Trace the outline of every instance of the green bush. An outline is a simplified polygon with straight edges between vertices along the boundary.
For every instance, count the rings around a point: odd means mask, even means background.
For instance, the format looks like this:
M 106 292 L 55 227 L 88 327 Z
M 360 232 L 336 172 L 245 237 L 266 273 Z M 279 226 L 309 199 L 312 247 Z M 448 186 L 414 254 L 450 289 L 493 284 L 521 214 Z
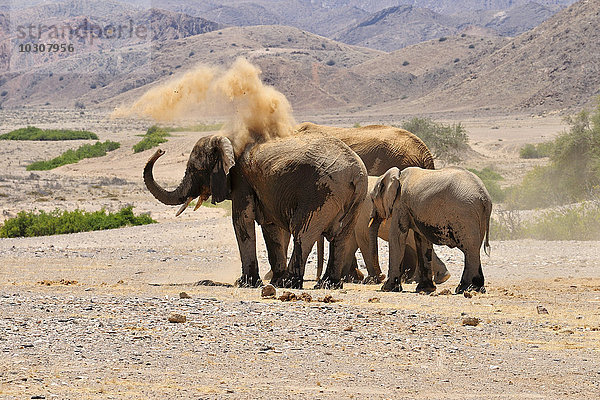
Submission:
M 558 210 L 545 211 L 539 216 L 525 222 L 521 221 L 517 211 L 507 211 L 499 212 L 492 222 L 490 236 L 497 240 L 523 239 L 527 238 L 543 240 L 600 240 L 600 203 L 588 203 Z
M 481 170 L 472 169 L 468 169 L 480 178 L 483 182 L 491 197 L 494 202 L 501 202 L 505 200 L 506 195 L 500 186 L 498 181 L 505 179 L 501 175 L 489 167 L 486 167 Z
M 94 212 L 87 212 L 78 209 L 74 211 L 57 210 L 50 212 L 20 211 L 16 217 L 7 220 L 0 228 L 0 236 L 5 238 L 41 236 L 111 229 L 127 226 L 135 226 L 156 223 L 150 216 L 144 214 L 135 216 L 132 210 L 133 206 L 123 208 L 116 213 L 107 213 L 104 209 Z
M 202 132 L 217 131 L 221 129 L 223 125 L 222 123 L 218 123 L 214 124 L 199 124 L 190 126 L 182 127 L 163 127 L 162 129 L 168 132 Z
M 93 145 L 87 144 L 81 146 L 75 150 L 68 150 L 61 155 L 51 160 L 35 162 L 26 167 L 27 170 L 50 170 L 64 165 L 76 163 L 85 158 L 92 158 L 104 156 L 109 152 L 117 149 L 121 146 L 118 142 L 107 141 L 103 142 L 97 142 Z
M 526 144 L 521 148 L 519 153 L 521 158 L 528 159 L 535 159 L 544 157 L 548 157 L 552 154 L 553 148 L 553 142 L 542 142 L 544 143 L 532 144 Z
M 416 117 L 403 123 L 401 127 L 422 139 L 436 157 L 446 159 L 453 162 L 460 160 L 460 152 L 468 148 L 468 137 L 466 133 L 466 129 L 460 123 L 456 124 L 448 125 L 436 122 L 428 118 L 422 118 Z
M 142 140 L 133 146 L 134 153 L 138 153 L 152 148 L 158 146 L 158 145 L 167 141 L 166 137 L 171 136 L 165 129 L 154 125 L 148 129 Z
M 543 167 L 537 167 L 525 175 L 522 183 L 509 189 L 507 198 L 512 207 L 521 209 L 538 208 L 573 203 L 590 199 L 597 195 L 600 185 L 600 104 L 593 115 L 585 111 L 565 120 L 570 126 L 569 130 L 564 132 L 549 144 L 544 145 L 543 150 L 549 152 L 550 164 Z
M 86 139 L 98 140 L 98 136 L 91 132 L 83 130 L 70 130 L 62 129 L 58 130 L 48 129 L 42 129 L 32 126 L 27 126 L 26 128 L 22 128 L 0 135 L 0 140 L 21 140 L 44 141 L 76 140 L 88 140 Z

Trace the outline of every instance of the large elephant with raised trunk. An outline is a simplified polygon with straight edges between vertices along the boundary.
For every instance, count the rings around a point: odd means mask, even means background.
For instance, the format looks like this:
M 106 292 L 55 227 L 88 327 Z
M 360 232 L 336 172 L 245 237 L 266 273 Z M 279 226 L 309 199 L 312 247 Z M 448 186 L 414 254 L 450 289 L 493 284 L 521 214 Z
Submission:
M 401 275 L 400 264 L 404 257 L 406 240 L 409 230 L 414 230 L 417 258 L 417 291 L 432 291 L 436 288 L 432 281 L 432 244 L 445 245 L 452 248 L 457 247 L 465 254 L 465 264 L 461 280 L 456 290 L 457 294 L 467 290 L 475 290 L 485 292 L 480 256 L 480 249 L 483 242 L 486 254 L 489 250 L 489 227 L 492 204 L 490 196 L 483 183 L 476 175 L 462 168 L 450 167 L 439 170 L 428 170 L 415 167 L 411 167 L 401 171 L 397 168 L 392 168 L 379 178 L 371 192 L 373 211 L 369 235 L 372 260 L 377 260 L 377 236 L 381 221 L 386 220 L 389 225 L 389 262 L 388 277 L 381 290 L 386 291 L 401 291 Z
M 317 287 L 341 287 L 341 272 L 353 256 L 348 247 L 349 238 L 353 232 L 359 207 L 367 190 L 367 174 L 363 162 L 351 149 L 338 139 L 322 137 L 286 137 L 250 144 L 236 156 L 230 138 L 218 135 L 200 138 L 191 152 L 183 179 L 176 189 L 168 192 L 155 182 L 152 171 L 155 161 L 165 153 L 159 149 L 148 161 L 144 170 L 144 181 L 150 192 L 161 202 L 168 205 L 182 205 L 178 215 L 198 196 L 198 205 L 212 195 L 213 204 L 231 198 L 233 223 L 242 263 L 242 276 L 235 282 L 241 286 L 258 286 L 262 284 L 259 274 L 256 250 L 255 221 L 262 226 L 271 264 L 274 271 L 273 282 L 280 286 L 302 288 L 306 260 L 316 240 L 323 234 L 331 242 L 332 254 L 324 277 L 317 283 Z M 293 236 L 293 251 L 288 267 L 283 246 L 287 249 L 290 232 Z

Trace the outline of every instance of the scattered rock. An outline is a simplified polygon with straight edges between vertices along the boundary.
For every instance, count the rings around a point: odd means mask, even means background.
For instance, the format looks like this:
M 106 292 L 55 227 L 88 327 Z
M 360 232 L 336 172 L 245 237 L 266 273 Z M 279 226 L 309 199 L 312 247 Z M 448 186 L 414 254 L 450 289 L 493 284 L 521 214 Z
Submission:
M 326 303 L 332 303 L 338 302 L 342 301 L 339 299 L 335 299 L 331 296 L 333 295 L 327 294 L 329 295 L 325 295 L 322 299 L 319 299 L 318 301 Z
M 302 292 L 298 298 L 298 300 L 301 300 L 307 302 L 311 302 L 312 300 L 312 296 L 305 292 Z
M 450 289 L 446 288 L 438 292 L 438 295 L 451 295 L 452 293 Z
M 266 298 L 274 298 L 276 295 L 276 289 L 273 285 L 269 284 L 265 286 L 264 286 L 261 291 L 261 297 Z
M 537 308 L 537 313 L 540 314 L 549 314 L 548 310 L 543 306 L 542 305 L 538 305 Z
M 288 291 L 284 291 L 282 295 L 279 298 L 279 300 L 283 302 L 287 301 L 291 301 L 296 300 L 296 295 L 293 293 Z
M 380 298 L 378 297 L 371 297 L 373 298 L 369 298 L 368 301 L 370 303 L 380 303 Z
M 77 285 L 79 281 L 74 280 L 70 280 L 60 279 L 59 281 L 45 280 L 39 281 L 38 284 L 47 286 L 58 285 Z
M 171 323 L 185 323 L 187 320 L 186 316 L 181 314 L 175 313 L 171 313 L 168 318 L 168 321 Z
M 466 291 L 464 292 L 463 293 L 464 297 L 467 298 L 472 298 L 473 296 L 472 292 Z
M 180 292 L 179 294 L 179 298 L 182 299 L 190 299 L 191 297 L 190 295 L 185 292 Z
M 194 283 L 194 286 L 212 286 L 229 287 L 233 287 L 233 285 L 231 284 L 219 282 L 216 282 L 212 280 L 206 279 L 207 280 L 196 281 L 198 282 Z
M 349 326 L 345 328 L 344 327 L 344 331 L 351 331 L 353 330 L 353 326 Z
M 477 326 L 481 321 L 479 318 L 475 317 L 465 317 L 467 318 L 463 318 L 462 323 L 463 326 Z

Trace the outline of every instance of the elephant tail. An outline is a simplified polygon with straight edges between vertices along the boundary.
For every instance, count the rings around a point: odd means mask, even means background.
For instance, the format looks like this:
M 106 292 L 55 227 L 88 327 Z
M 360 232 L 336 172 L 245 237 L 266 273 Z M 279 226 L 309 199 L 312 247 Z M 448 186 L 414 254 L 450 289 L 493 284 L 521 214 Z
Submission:
M 484 206 L 485 209 L 484 214 L 484 218 L 485 227 L 483 227 L 485 236 L 484 245 L 484 250 L 485 254 L 489 257 L 491 253 L 491 247 L 489 243 L 489 239 L 490 225 L 492 206 L 491 201 Z

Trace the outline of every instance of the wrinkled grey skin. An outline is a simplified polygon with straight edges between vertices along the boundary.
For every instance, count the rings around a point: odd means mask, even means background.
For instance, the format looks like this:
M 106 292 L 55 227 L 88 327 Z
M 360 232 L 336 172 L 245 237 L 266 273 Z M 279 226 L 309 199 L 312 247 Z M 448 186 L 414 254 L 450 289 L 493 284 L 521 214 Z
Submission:
M 372 125 L 355 128 L 346 128 L 326 126 L 305 122 L 296 127 L 296 135 L 318 135 L 338 138 L 350 147 L 363 161 L 370 176 L 377 176 L 381 175 L 390 168 L 395 166 L 401 169 L 411 166 L 434 169 L 434 157 L 420 138 L 405 130 L 394 127 L 378 125 Z M 360 282 L 364 278 L 358 269 L 358 265 L 355 257 L 353 257 L 352 264 L 343 272 L 343 276 L 346 281 Z M 369 276 L 363 281 L 366 283 L 381 283 L 385 277 L 381 272 L 379 265 L 371 266 L 367 265 Z M 318 242 L 317 280 L 321 275 L 324 263 L 323 250 L 324 243 L 322 238 Z M 433 257 L 440 262 L 434 265 L 440 269 L 436 276 L 436 282 L 439 278 L 440 283 L 449 278 L 449 274 L 444 264 L 437 256 Z M 409 257 L 415 253 L 408 251 L 406 263 L 408 270 L 415 270 L 414 258 Z M 366 223 L 357 225 L 366 229 Z M 273 273 L 269 272 L 264 278 L 268 278 Z
M 379 178 L 377 177 L 369 177 L 369 187 L 364 200 L 359 209 L 353 238 L 351 238 L 350 244 L 354 251 L 359 247 L 364 257 L 366 267 L 369 275 L 367 279 L 377 277 L 377 273 L 381 274 L 380 279 L 365 280 L 364 283 L 381 283 L 386 276 L 382 274 L 379 264 L 373 264 L 377 261 L 370 257 L 371 251 L 369 248 L 369 225 L 373 209 L 373 203 L 370 194 Z M 417 262 L 416 253 L 416 245 L 412 229 L 407 236 L 405 253 L 400 268 L 404 282 L 410 280 L 415 274 Z M 443 261 L 439 259 L 435 253 L 432 253 L 432 268 L 434 275 L 435 283 L 444 283 L 450 276 Z M 378 237 L 389 242 L 389 232 L 390 228 L 388 220 L 382 220 L 378 232 Z
M 480 258 L 480 249 L 483 242 L 486 253 L 489 249 L 489 224 L 492 207 L 491 198 L 481 180 L 474 174 L 462 168 L 452 167 L 436 170 L 427 170 L 411 166 L 401 172 L 396 168 L 392 168 L 378 179 L 371 193 L 373 204 L 372 223 L 369 233 L 372 262 L 377 262 L 377 244 L 373 239 L 377 234 L 381 221 L 387 220 L 389 226 L 389 263 L 388 278 L 382 287 L 383 291 L 401 291 L 401 277 L 400 262 L 404 257 L 407 235 L 410 229 L 414 230 L 418 262 L 416 271 L 417 291 L 434 291 L 431 266 L 432 252 L 432 244 L 446 245 L 452 248 L 457 247 L 465 254 L 465 264 L 461 280 L 455 292 L 460 294 L 466 290 L 476 290 L 485 293 L 484 280 Z
M 152 172 L 153 165 L 164 152 L 158 150 L 144 168 L 144 180 L 149 191 L 162 203 L 172 205 L 182 204 L 181 213 L 193 198 L 199 197 L 198 204 L 212 195 L 213 202 L 232 199 L 232 218 L 242 264 L 242 276 L 236 281 L 237 286 L 261 286 L 256 251 L 255 221 L 262 226 L 270 261 L 274 271 L 272 283 L 278 286 L 302 288 L 306 259 L 315 241 L 322 235 L 330 239 L 332 255 L 324 277 L 317 283 L 317 287 L 341 287 L 341 274 L 345 263 L 350 263 L 353 254 L 348 249 L 348 240 L 354 229 L 358 209 L 367 189 L 367 175 L 364 165 L 358 156 L 338 139 L 319 137 L 299 139 L 295 137 L 276 139 L 247 146 L 239 156 L 235 156 L 230 140 L 224 136 L 214 135 L 199 139 L 189 158 L 185 174 L 179 186 L 172 191 L 166 191 L 155 182 Z M 283 246 L 288 244 L 289 232 L 293 235 L 293 252 L 287 269 Z

